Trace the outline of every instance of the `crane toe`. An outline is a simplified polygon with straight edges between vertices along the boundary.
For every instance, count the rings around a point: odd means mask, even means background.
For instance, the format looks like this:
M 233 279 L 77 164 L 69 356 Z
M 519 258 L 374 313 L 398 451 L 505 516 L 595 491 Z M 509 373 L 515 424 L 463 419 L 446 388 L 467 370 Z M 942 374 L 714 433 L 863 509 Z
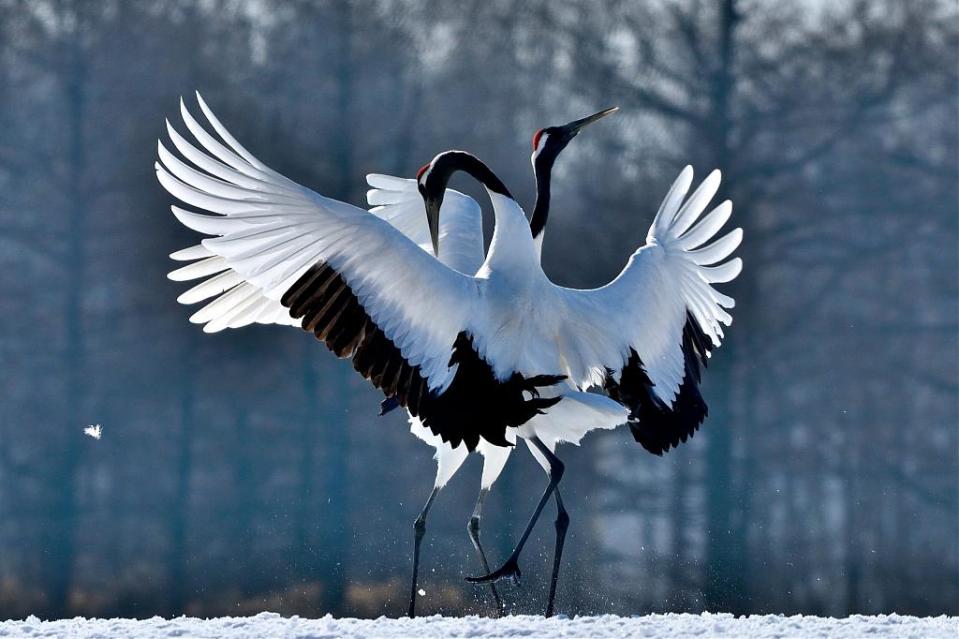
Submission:
M 520 586 L 521 572 L 516 559 L 510 559 L 500 568 L 486 575 L 475 577 L 466 577 L 466 581 L 473 583 L 494 583 L 506 578 L 510 578 L 514 585 Z

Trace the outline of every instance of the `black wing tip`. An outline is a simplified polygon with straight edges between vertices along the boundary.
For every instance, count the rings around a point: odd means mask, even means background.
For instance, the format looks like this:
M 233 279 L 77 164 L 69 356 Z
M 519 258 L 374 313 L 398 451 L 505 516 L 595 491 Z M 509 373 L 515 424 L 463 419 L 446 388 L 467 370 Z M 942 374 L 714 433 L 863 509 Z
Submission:
M 668 404 L 658 397 L 644 365 L 637 352 L 631 349 L 629 358 L 620 373 L 620 378 L 617 383 L 611 370 L 607 371 L 605 387 L 611 398 L 624 404 L 630 409 L 629 426 L 635 440 L 646 450 L 655 455 L 660 456 L 686 442 L 697 431 L 708 415 L 708 408 L 699 389 L 701 378 L 700 363 L 705 367 L 709 341 L 692 316 L 688 315 L 684 328 L 682 347 L 685 363 L 684 378 L 672 403 Z
M 706 405 L 702 404 L 704 410 L 693 415 L 676 415 L 672 418 L 658 419 L 648 419 L 645 426 L 642 420 L 632 416 L 627 423 L 634 438 L 646 451 L 658 456 L 662 456 L 666 453 L 691 439 L 699 429 L 706 416 Z
M 391 396 L 381 401 L 378 415 L 383 416 L 399 407 L 400 403 L 396 396 Z
M 559 374 L 547 375 L 543 374 L 525 378 L 527 385 L 531 387 L 539 387 L 555 385 L 567 379 L 567 375 Z
M 623 368 L 618 383 L 611 372 L 607 373 L 605 387 L 611 398 L 624 404 L 630 409 L 628 424 L 633 437 L 644 449 L 657 456 L 661 456 L 689 440 L 702 424 L 709 412 L 699 388 L 700 374 L 698 363 L 701 353 L 694 343 L 698 338 L 694 334 L 695 327 L 690 327 L 691 320 L 687 324 L 683 342 L 683 349 L 686 365 L 684 379 L 672 403 L 665 402 L 657 395 L 644 365 L 635 350 L 631 351 L 629 360 Z

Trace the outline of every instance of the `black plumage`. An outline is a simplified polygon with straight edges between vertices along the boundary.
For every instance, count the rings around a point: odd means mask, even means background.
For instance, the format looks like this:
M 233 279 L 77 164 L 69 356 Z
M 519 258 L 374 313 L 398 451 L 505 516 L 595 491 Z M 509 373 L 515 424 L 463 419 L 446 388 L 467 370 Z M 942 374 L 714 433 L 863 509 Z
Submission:
M 476 353 L 471 336 L 461 332 L 455 341 L 450 365 L 458 365 L 457 372 L 449 386 L 440 395 L 430 394 L 420 412 L 423 423 L 454 446 L 464 441 L 470 450 L 474 450 L 480 436 L 492 444 L 503 446 L 511 445 L 505 437 L 507 428 L 519 426 L 559 401 L 562 397 L 540 398 L 537 387 L 553 385 L 563 380 L 564 376 L 543 375 L 527 378 L 514 372 L 508 380 L 501 382 L 496 378 L 490 365 Z M 524 391 L 532 394 L 532 400 L 524 398 Z
M 666 404 L 656 396 L 642 360 L 633 348 L 617 382 L 612 371 L 607 371 L 604 387 L 611 398 L 622 403 L 630 409 L 628 424 L 635 440 L 650 452 L 660 455 L 684 442 L 695 433 L 709 412 L 699 388 L 701 377 L 700 364 L 706 368 L 710 342 L 693 317 L 689 313 L 683 330 L 682 343 L 685 370 L 683 380 L 672 406 Z
M 514 373 L 506 381 L 498 381 L 489 363 L 478 355 L 468 334 L 461 331 L 452 346 L 450 365 L 457 365 L 457 370 L 450 384 L 441 393 L 431 392 L 418 366 L 411 366 L 394 343 L 386 336 L 367 313 L 344 278 L 328 264 L 318 263 L 301 276 L 282 296 L 281 303 L 289 309 L 291 316 L 301 320 L 301 326 L 312 333 L 340 358 L 352 358 L 353 367 L 388 397 L 381 405 L 381 414 L 403 405 L 435 434 L 455 447 L 464 442 L 472 452 L 482 437 L 493 444 L 507 446 L 506 429 L 520 425 L 559 401 L 559 397 L 541 398 L 538 388 L 559 383 L 565 377 L 549 375 L 529 377 Z

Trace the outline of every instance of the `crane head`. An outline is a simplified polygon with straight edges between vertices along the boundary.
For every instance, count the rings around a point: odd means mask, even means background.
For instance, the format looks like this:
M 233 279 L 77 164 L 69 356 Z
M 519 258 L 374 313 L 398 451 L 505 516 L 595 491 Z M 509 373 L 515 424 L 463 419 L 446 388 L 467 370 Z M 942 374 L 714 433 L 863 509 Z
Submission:
M 611 107 L 584 118 L 573 121 L 561 126 L 556 126 L 540 129 L 535 132 L 532 139 L 532 153 L 531 160 L 535 168 L 546 168 L 550 167 L 558 155 L 579 132 L 582 128 L 618 111 L 618 107 Z
M 420 168 L 416 174 L 417 187 L 425 205 L 429 229 L 435 257 L 439 255 L 439 218 L 440 210 L 445 194 L 445 183 L 442 188 L 432 188 L 430 177 L 433 165 L 433 160 Z
M 464 171 L 477 180 L 489 191 L 513 199 L 504 183 L 480 160 L 467 152 L 458 150 L 448 150 L 439 154 L 428 164 L 421 167 L 417 173 L 417 187 L 424 201 L 434 253 L 438 257 L 440 211 L 451 176 L 458 171 Z

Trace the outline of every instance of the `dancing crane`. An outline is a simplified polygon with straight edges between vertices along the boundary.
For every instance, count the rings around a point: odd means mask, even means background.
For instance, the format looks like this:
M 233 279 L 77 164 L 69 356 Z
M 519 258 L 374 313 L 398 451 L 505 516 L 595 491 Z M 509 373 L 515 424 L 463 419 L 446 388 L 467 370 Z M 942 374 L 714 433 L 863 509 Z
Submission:
M 688 439 L 705 419 L 707 408 L 699 391 L 700 365 L 705 366 L 711 345 L 696 322 L 688 321 L 683 330 L 684 380 L 675 402 L 669 406 L 655 394 L 647 392 L 651 384 L 638 354 L 633 353 L 620 371 L 608 370 L 601 386 L 608 394 L 629 407 L 628 422 L 635 439 L 649 452 L 660 455 Z M 536 178 L 537 196 L 530 223 L 537 254 L 541 254 L 542 242 L 549 212 L 551 170 L 558 155 L 582 127 L 614 112 L 612 108 L 560 127 L 549 127 L 535 132 L 532 141 L 532 162 Z M 370 204 L 387 202 L 401 211 L 391 213 L 390 220 L 403 220 L 402 227 L 411 229 L 424 249 L 428 244 L 423 223 L 416 223 L 425 206 L 410 202 L 412 180 L 403 180 L 404 194 L 370 191 Z M 479 450 L 485 457 L 482 487 L 470 525 L 471 538 L 485 566 L 486 562 L 478 538 L 478 517 L 489 488 L 502 470 L 511 450 L 481 442 Z M 547 616 L 552 613 L 563 546 L 569 519 L 557 486 L 552 493 L 557 503 L 556 536 L 553 566 L 546 609 Z M 414 419 L 413 432 L 437 448 L 438 478 L 452 476 L 468 453 L 462 449 L 452 449 L 438 438 L 429 439 L 428 430 L 418 430 Z M 448 235 L 456 241 L 457 253 L 482 253 L 482 234 L 477 230 L 471 234 L 455 234 L 445 231 L 447 204 L 444 198 L 440 224 L 440 251 Z M 693 177 L 688 166 L 678 178 L 656 220 L 676 214 Z M 732 253 L 741 240 L 741 230 L 736 229 L 711 249 L 713 256 L 695 250 L 699 260 L 712 259 L 720 261 Z M 513 560 L 496 572 L 468 580 L 475 582 L 494 581 L 505 576 L 518 577 L 519 567 L 515 560 L 531 529 L 531 523 L 512 556 Z M 718 188 L 719 174 L 714 172 L 697 192 L 699 211 L 688 215 L 699 215 Z M 468 196 L 447 189 L 446 194 L 455 194 L 456 210 L 469 209 L 477 216 L 477 224 L 467 226 L 478 230 L 479 206 Z M 710 221 L 701 230 L 715 224 L 712 235 L 725 223 L 731 213 L 730 203 L 725 202 L 710 215 Z M 549 474 L 549 461 L 526 439 L 532 453 Z M 422 535 L 424 518 L 435 495 L 431 494 L 426 507 L 416 523 L 418 536 Z M 713 290 L 713 294 L 722 305 L 732 306 L 732 300 Z M 711 236 L 698 239 L 691 235 L 693 249 L 709 240 Z M 731 321 L 720 308 L 715 312 L 723 324 Z M 732 278 L 738 270 L 739 263 L 734 261 L 728 265 Z M 414 550 L 414 566 L 419 553 Z M 721 338 L 721 326 L 715 329 Z M 696 353 L 706 354 L 695 360 Z
M 179 297 L 184 304 L 212 299 L 190 318 L 210 332 L 257 322 L 299 325 L 313 333 L 338 356 L 351 358 L 354 368 L 450 445 L 475 450 L 481 440 L 503 447 L 516 441 L 512 431 L 552 407 L 554 419 L 583 422 L 583 412 L 596 413 L 611 427 L 623 421 L 623 407 L 611 400 L 557 385 L 563 380 L 559 356 L 544 345 L 525 356 L 490 359 L 482 354 L 491 343 L 503 337 L 522 344 L 535 335 L 534 324 L 510 305 L 527 293 L 531 273 L 532 238 L 528 223 L 503 183 L 478 161 L 466 167 L 491 193 L 498 230 L 483 266 L 497 274 L 480 277 L 461 274 L 437 261 L 387 222 L 363 210 L 316 194 L 269 169 L 243 148 L 200 99 L 200 107 L 219 140 L 197 122 L 181 102 L 181 116 L 202 150 L 168 127 L 170 139 L 186 162 L 159 144 L 156 171 L 160 183 L 180 201 L 214 215 L 172 207 L 175 216 L 188 227 L 210 236 L 198 246 L 174 254 L 174 259 L 193 261 L 170 275 L 175 279 L 207 278 Z M 435 246 L 438 227 L 431 226 Z
M 446 189 L 440 223 L 437 259 L 448 267 L 467 275 L 474 275 L 485 260 L 481 209 L 473 198 L 452 189 Z M 434 251 L 425 215 L 425 209 L 415 180 L 379 174 L 369 174 L 366 181 L 372 187 L 367 196 L 370 212 L 388 222 L 426 251 Z M 614 107 L 566 124 L 538 130 L 533 137 L 532 163 L 536 180 L 536 199 L 531 222 L 538 251 L 548 214 L 550 177 L 554 161 L 581 129 L 616 111 Z M 414 554 L 408 614 L 414 617 L 420 548 L 425 531 L 426 517 L 438 493 L 459 469 L 469 453 L 466 446 L 455 447 L 432 433 L 416 416 L 410 415 L 411 433 L 436 449 L 437 470 L 433 489 L 423 510 L 414 522 Z M 476 449 L 484 458 L 481 488 L 466 529 L 487 575 L 491 571 L 479 537 L 481 513 L 485 499 L 504 467 L 512 448 L 492 445 L 480 438 Z M 208 276 L 208 269 L 186 268 L 173 271 L 169 277 L 178 281 Z M 171 257 L 178 260 L 214 255 L 200 245 L 174 253 Z M 192 303 L 211 290 L 208 283 L 203 283 L 180 297 L 181 302 Z M 208 314 L 197 313 L 191 321 L 207 322 L 205 330 L 215 332 L 227 326 L 222 322 L 214 322 Z M 172 127 L 168 127 L 172 142 L 181 153 L 196 156 Z M 550 602 L 556 587 L 562 544 L 560 538 L 551 585 Z M 257 297 L 265 306 L 270 304 L 251 284 L 240 286 L 249 298 Z M 230 269 L 226 269 L 210 282 L 242 280 Z M 381 403 L 381 415 L 398 406 L 396 397 L 392 395 Z M 161 160 L 174 166 L 176 161 L 160 142 L 158 148 Z M 489 582 L 497 611 L 502 612 L 504 608 L 494 583 Z M 557 489 L 554 494 L 560 509 L 557 526 L 567 519 Z M 608 423 L 609 404 L 599 409 L 601 423 Z M 588 421 L 593 417 L 587 407 L 581 407 L 580 417 Z M 285 309 L 267 319 L 286 321 Z M 210 110 L 198 93 L 197 99 L 206 114 Z M 548 470 L 545 459 L 534 452 L 534 456 Z M 245 322 L 234 319 L 228 326 L 237 327 Z M 222 261 L 212 261 L 216 268 L 223 267 Z
M 297 324 L 312 332 L 340 357 L 350 357 L 355 369 L 417 417 L 432 433 L 453 446 L 475 450 L 481 439 L 495 446 L 509 446 L 519 437 L 530 441 L 550 466 L 550 481 L 519 544 L 501 569 L 485 577 L 492 579 L 518 573 L 516 558 L 531 528 L 562 475 L 563 466 L 552 451 L 558 441 L 576 441 L 592 428 L 611 428 L 625 421 L 625 410 L 617 402 L 579 390 L 591 385 L 606 385 L 641 419 L 648 407 L 679 412 L 698 394 L 698 364 L 721 339 L 720 323 L 729 324 L 732 301 L 709 284 L 731 280 L 740 270 L 739 258 L 721 264 L 739 244 L 735 232 L 701 249 L 729 217 L 729 204 L 721 205 L 691 229 L 719 185 L 714 174 L 683 204 L 692 171 L 684 171 L 660 208 L 646 247 L 638 250 L 617 279 L 601 289 L 577 290 L 554 286 L 542 272 L 530 225 L 504 184 L 478 159 L 464 152 L 442 153 L 418 173 L 417 184 L 425 203 L 433 248 L 438 245 L 440 211 L 450 175 L 463 170 L 483 184 L 491 200 L 496 224 L 490 251 L 476 276 L 463 275 L 439 262 L 383 220 L 363 210 L 316 194 L 267 168 L 237 142 L 201 101 L 200 106 L 220 140 L 215 139 L 182 107 L 184 121 L 205 151 L 197 148 L 170 129 L 171 140 L 191 166 L 161 148 L 157 179 L 178 199 L 213 215 L 172 207 L 182 224 L 211 236 L 176 257 L 196 261 L 176 273 L 181 278 L 210 277 L 183 295 L 181 301 L 213 300 L 191 318 L 211 330 L 257 322 Z M 582 409 L 609 414 L 605 423 L 582 419 Z
M 438 236 L 437 259 L 463 274 L 474 275 L 484 261 L 484 241 L 480 206 L 470 197 L 447 187 L 442 205 Z M 434 251 L 425 215 L 425 207 L 415 180 L 370 173 L 366 178 L 372 188 L 367 194 L 368 204 L 375 206 L 370 211 L 386 220 L 426 250 Z M 567 145 L 585 127 L 618 110 L 613 107 L 563 125 L 538 130 L 533 134 L 531 159 L 536 183 L 536 198 L 530 224 L 537 252 L 541 251 L 543 233 L 549 212 L 551 175 L 554 162 Z M 425 533 L 426 518 L 436 496 L 460 468 L 469 453 L 465 446 L 454 447 L 436 436 L 417 419 L 410 415 L 411 432 L 436 450 L 437 471 L 433 488 L 422 511 L 414 523 L 414 552 L 408 616 L 414 617 L 421 541 Z M 493 446 L 481 438 L 475 450 L 484 457 L 480 491 L 467 527 L 468 533 L 486 574 L 491 572 L 479 536 L 481 515 L 485 499 L 504 468 L 513 447 Z M 548 601 L 553 602 L 568 519 L 557 488 L 554 493 L 558 509 L 556 547 Z M 498 612 L 504 612 L 503 604 L 492 580 L 488 581 Z M 381 415 L 398 406 L 392 396 L 381 403 Z M 549 467 L 544 457 L 531 446 L 530 451 L 548 473 Z M 582 418 L 589 420 L 592 416 L 584 412 Z M 547 608 L 547 615 L 553 610 L 551 602 Z M 606 415 L 601 415 L 601 423 L 606 423 Z
M 699 220 L 719 186 L 720 174 L 714 170 L 685 202 L 693 178 L 692 168 L 687 166 L 670 188 L 648 232 L 646 245 L 636 251 L 618 277 L 600 289 L 586 290 L 567 289 L 550 284 L 543 292 L 543 299 L 548 299 L 548 291 L 560 297 L 549 300 L 566 313 L 558 339 L 558 349 L 568 357 L 580 356 L 565 368 L 573 388 L 602 386 L 610 396 L 630 408 L 628 423 L 636 441 L 658 456 L 688 439 L 705 419 L 707 408 L 699 389 L 701 370 L 723 337 L 722 325 L 730 326 L 734 300 L 714 289 L 711 284 L 730 282 L 743 268 L 740 258 L 728 259 L 742 241 L 742 231 L 738 228 L 707 245 L 731 217 L 731 202 L 725 201 Z M 536 446 L 529 448 L 547 468 L 551 479 L 515 549 L 501 568 L 484 576 L 467 580 L 478 583 L 519 576 L 518 558 L 551 492 L 556 493 L 558 511 L 556 549 L 546 616 L 552 613 L 557 573 L 568 516 L 555 490 L 564 468 L 552 452 L 559 441 L 578 441 L 582 432 L 573 437 L 554 435 L 543 418 L 535 436 L 525 434 L 536 426 L 532 421 L 520 429 L 521 436 Z M 437 208 L 442 204 L 442 191 L 452 172 L 440 173 L 442 177 L 431 186 L 418 176 L 421 191 L 435 237 Z M 538 256 L 546 217 L 545 211 L 533 228 Z M 583 337 L 563 334 L 569 325 L 592 328 Z M 436 163 L 460 152 L 446 152 L 420 171 L 420 176 L 428 175 Z M 607 332 L 598 331 L 595 320 L 607 316 Z M 534 153 L 538 143 L 539 132 L 533 139 Z M 637 316 L 642 307 L 650 317 Z

